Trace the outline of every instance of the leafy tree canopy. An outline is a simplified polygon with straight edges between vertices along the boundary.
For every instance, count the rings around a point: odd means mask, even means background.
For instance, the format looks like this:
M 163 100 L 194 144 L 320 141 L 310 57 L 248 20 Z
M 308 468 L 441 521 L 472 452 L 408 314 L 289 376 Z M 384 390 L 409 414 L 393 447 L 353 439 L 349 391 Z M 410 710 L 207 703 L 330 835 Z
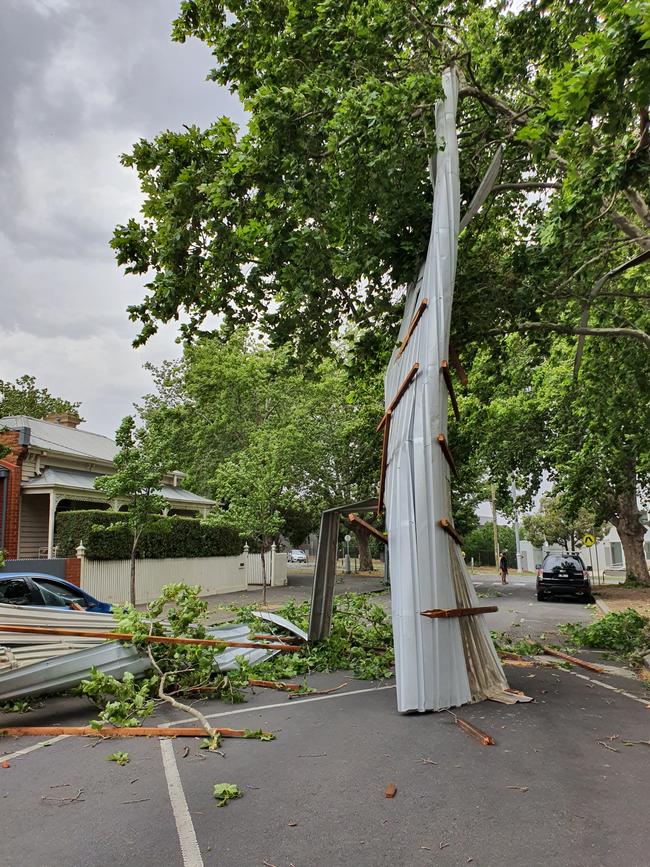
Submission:
M 113 243 L 119 264 L 149 278 L 145 300 L 129 308 L 143 342 L 163 323 L 186 313 L 185 336 L 199 330 L 208 314 L 222 315 L 228 328 L 257 321 L 277 345 L 291 342 L 304 356 L 330 351 L 331 339 L 343 326 L 356 325 L 367 352 L 392 333 L 401 315 L 399 298 L 425 251 L 430 222 L 431 188 L 427 164 L 434 145 L 433 104 L 439 94 L 441 69 L 453 62 L 460 78 L 459 125 L 462 201 L 468 203 L 498 143 L 505 146 L 502 176 L 486 208 L 462 235 L 453 328 L 461 345 L 503 331 L 587 330 L 650 342 L 644 329 L 624 323 L 593 289 L 600 278 L 635 255 L 650 250 L 648 93 L 650 89 L 648 6 L 646 1 L 524 2 L 374 0 L 368 4 L 342 0 L 244 3 L 239 0 L 184 0 L 172 34 L 178 42 L 194 36 L 211 46 L 217 63 L 211 77 L 238 93 L 251 117 L 244 133 L 226 117 L 207 128 L 163 133 L 151 141 L 140 140 L 122 162 L 137 171 L 145 197 L 142 216 L 116 227 Z
M 38 387 L 35 377 L 26 374 L 12 382 L 0 380 L 0 416 L 26 415 L 36 418 L 44 418 L 49 412 L 71 412 L 77 414 L 80 406 L 80 402 L 72 402 L 52 396 L 47 389 Z

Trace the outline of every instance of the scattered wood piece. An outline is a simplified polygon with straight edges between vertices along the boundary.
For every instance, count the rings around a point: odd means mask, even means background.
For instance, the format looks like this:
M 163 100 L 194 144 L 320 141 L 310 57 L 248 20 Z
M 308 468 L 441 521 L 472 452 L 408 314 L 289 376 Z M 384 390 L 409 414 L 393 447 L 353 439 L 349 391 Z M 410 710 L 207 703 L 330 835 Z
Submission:
M 152 800 L 150 799 L 152 798 L 142 798 L 138 799 L 131 800 L 124 802 L 120 802 L 124 805 L 126 805 L 133 804 Z
M 597 673 L 602 673 L 606 670 L 603 667 L 587 662 L 583 660 L 564 653 L 547 646 L 543 646 L 543 649 L 546 654 L 559 658 L 578 666 Z
M 186 746 L 183 751 L 182 758 L 187 758 L 188 754 L 189 756 L 190 748 L 187 746 Z
M 98 729 L 88 726 L 24 726 L 22 727 L 6 727 L 0 729 L 0 735 L 5 735 L 17 737 L 24 736 L 51 736 L 66 735 L 88 737 L 111 738 L 134 737 L 161 737 L 165 738 L 184 737 L 205 737 L 206 733 L 204 728 L 196 727 L 121 727 L 103 726 Z M 218 728 L 213 730 L 223 737 L 243 738 L 247 736 L 246 731 L 227 728 Z
M 9 762 L 5 760 L 1 763 L 1 767 L 4 769 L 10 768 L 11 767 Z
M 60 798 L 56 797 L 41 796 L 41 800 L 58 802 L 61 807 L 63 804 L 75 802 L 80 800 L 82 801 L 86 799 L 80 798 L 84 790 L 80 788 L 74 796 Z
M 301 685 L 296 683 L 285 683 L 272 681 L 249 679 L 249 685 L 264 688 L 268 688 L 291 692 L 296 691 L 301 689 Z
M 196 645 L 222 647 L 251 648 L 262 648 L 292 652 L 297 652 L 302 649 L 294 645 L 251 642 L 222 641 L 214 639 L 205 639 L 150 635 L 142 639 L 149 643 L 163 643 L 179 645 Z M 47 627 L 43 627 L 1 624 L 0 632 L 72 636 L 125 641 L 130 641 L 134 636 L 130 633 L 105 632 Z
M 297 822 L 293 821 L 289 821 L 288 824 L 289 827 L 295 827 L 299 824 Z
M 432 609 L 420 612 L 421 615 L 431 618 L 453 618 L 469 616 L 474 616 L 489 613 L 498 612 L 498 606 L 481 606 L 479 607 L 458 608 L 450 609 Z
M 441 841 L 439 845 L 439 849 L 441 850 L 449 846 L 450 845 L 449 842 L 445 842 Z
M 265 860 L 264 859 L 262 863 L 263 867 L 276 867 L 276 865 L 272 864 L 272 863 Z
M 645 740 L 631 741 L 625 740 L 621 742 L 626 746 L 639 745 L 645 745 L 649 747 L 650 747 L 650 740 Z
M 619 752 L 619 750 L 606 743 L 607 742 L 600 740 L 595 741 L 600 745 L 609 750 L 615 752 Z
M 334 692 L 339 690 L 348 685 L 349 681 L 347 681 L 335 687 L 329 689 L 321 690 L 314 690 L 307 693 L 301 694 L 297 693 L 293 693 L 288 696 L 289 699 L 295 699 L 304 697 L 308 697 L 319 695 L 326 695 Z
M 521 659 L 521 660 L 514 659 L 509 657 L 505 657 L 504 661 L 506 665 L 514 667 L 534 667 L 535 663 L 531 661 Z
M 397 791 L 397 787 L 394 783 L 390 783 L 385 787 L 384 794 L 385 798 L 392 799 L 395 797 Z
M 525 786 L 519 786 L 509 785 L 511 786 L 507 786 L 507 788 L 525 793 L 529 791 L 529 787 Z
M 323 753 L 321 754 L 303 754 L 296 756 L 299 758 L 313 758 L 326 757 L 328 753 Z
M 429 758 L 422 758 L 416 763 L 428 764 L 433 765 L 437 765 L 438 763 L 434 761 Z

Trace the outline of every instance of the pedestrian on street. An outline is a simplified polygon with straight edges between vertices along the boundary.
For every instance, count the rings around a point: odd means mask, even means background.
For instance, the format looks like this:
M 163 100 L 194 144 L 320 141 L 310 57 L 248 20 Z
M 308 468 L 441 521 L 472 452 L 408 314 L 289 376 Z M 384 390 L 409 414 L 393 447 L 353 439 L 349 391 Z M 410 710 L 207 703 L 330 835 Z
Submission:
M 501 554 L 499 561 L 499 570 L 502 584 L 506 584 L 508 583 L 507 579 L 508 573 L 507 550 L 504 550 Z

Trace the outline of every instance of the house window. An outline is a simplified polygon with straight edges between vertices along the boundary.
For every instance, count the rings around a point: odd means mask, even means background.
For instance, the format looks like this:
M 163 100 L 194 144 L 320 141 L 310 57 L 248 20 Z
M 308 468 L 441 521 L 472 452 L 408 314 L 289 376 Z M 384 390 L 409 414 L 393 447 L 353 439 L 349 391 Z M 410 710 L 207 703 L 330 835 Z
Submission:
M 611 550 L 612 566 L 618 566 L 623 564 L 622 546 L 620 542 L 611 541 Z

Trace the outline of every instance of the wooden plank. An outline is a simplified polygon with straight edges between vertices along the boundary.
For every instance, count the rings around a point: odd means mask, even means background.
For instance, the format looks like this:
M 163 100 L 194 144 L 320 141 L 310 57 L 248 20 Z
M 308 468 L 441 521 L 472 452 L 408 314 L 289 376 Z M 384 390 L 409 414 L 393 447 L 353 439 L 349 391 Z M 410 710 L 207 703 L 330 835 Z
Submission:
M 460 415 L 456 397 L 450 372 L 448 362 L 445 360 L 441 361 L 440 369 L 446 384 L 449 396 L 456 419 L 460 421 Z
M 578 666 L 597 673 L 602 673 L 606 670 L 602 667 L 585 661 L 543 645 L 543 649 L 546 654 L 559 658 Z
M 163 643 L 181 645 L 196 645 L 220 647 L 226 646 L 240 648 L 261 648 L 290 651 L 298 651 L 302 648 L 292 645 L 273 643 L 222 641 L 215 639 L 203 639 L 179 637 L 148 635 L 142 639 L 148 643 Z M 102 639 L 126 641 L 132 640 L 133 635 L 129 633 L 105 632 L 48 627 L 42 627 L 2 624 L 0 628 L 0 632 L 87 637 Z
M 203 727 L 169 727 L 165 726 L 149 727 L 123 727 L 103 726 L 97 729 L 90 726 L 64 726 L 52 725 L 50 726 L 24 726 L 0 728 L 0 736 L 44 736 L 48 737 L 64 735 L 73 736 L 111 738 L 144 737 L 206 737 L 207 733 Z M 246 730 L 239 730 L 227 728 L 218 728 L 213 730 L 224 737 L 245 738 L 247 735 Z
M 419 364 L 416 362 L 411 368 L 404 379 L 376 429 L 378 431 L 382 429 L 386 423 L 388 414 L 394 412 L 395 409 L 417 373 L 419 369 Z
M 449 343 L 449 360 L 455 371 L 461 384 L 466 388 L 468 384 L 468 379 L 467 374 L 461 362 L 457 352 L 453 344 Z
M 461 538 L 451 523 L 447 518 L 443 518 L 438 521 L 439 526 L 449 535 L 456 541 L 459 546 L 462 546 L 463 543 Z
M 420 612 L 421 615 L 434 619 L 437 618 L 452 618 L 470 616 L 474 616 L 489 613 L 498 612 L 498 606 L 481 606 L 475 607 L 448 609 L 431 609 Z
M 437 436 L 437 440 L 441 448 L 447 462 L 451 470 L 455 476 L 458 476 L 458 472 L 450 449 L 449 448 L 446 438 L 442 433 Z
M 377 508 L 376 512 L 378 516 L 384 509 L 385 480 L 386 476 L 388 450 L 390 430 L 392 415 L 392 411 L 389 410 L 386 414 L 387 418 L 384 428 L 382 448 L 381 458 L 380 477 Z
M 420 304 L 409 326 L 405 336 L 402 341 L 400 348 L 398 352 L 398 357 L 400 357 L 404 351 L 415 329 L 428 305 L 428 298 L 425 298 Z
M 347 516 L 350 523 L 356 523 L 365 528 L 367 532 L 377 538 L 385 544 L 388 544 L 388 536 L 376 528 L 353 513 L 351 513 Z

